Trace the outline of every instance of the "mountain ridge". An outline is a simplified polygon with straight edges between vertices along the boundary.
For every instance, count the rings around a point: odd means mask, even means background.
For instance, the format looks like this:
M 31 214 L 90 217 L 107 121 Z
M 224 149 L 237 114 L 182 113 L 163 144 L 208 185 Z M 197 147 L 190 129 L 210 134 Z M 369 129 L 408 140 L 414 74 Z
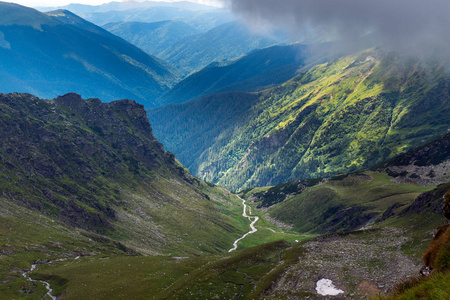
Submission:
M 214 252 L 221 248 L 226 250 L 231 242 L 235 226 L 240 227 L 235 221 L 220 210 L 229 211 L 234 204 L 230 201 L 240 202 L 226 191 L 207 185 L 189 174 L 171 153 L 165 151 L 153 134 L 143 106 L 131 100 L 121 100 L 105 104 L 96 99 L 83 100 L 78 94 L 68 94 L 52 100 L 43 100 L 28 94 L 0 94 L 0 120 L 5 138 L 0 144 L 0 166 L 3 198 L 52 217 L 70 226 L 117 239 L 138 252 L 151 253 L 170 251 L 198 253 L 203 251 Z M 195 238 L 182 235 L 192 227 L 201 226 Z M 179 223 L 169 211 L 176 212 L 180 217 L 193 220 Z M 222 236 L 210 239 L 215 232 L 222 232 Z M 197 238 L 203 242 L 199 250 Z
M 177 84 L 157 100 L 162 104 L 176 103 L 181 103 L 199 99 L 206 96 L 232 91 L 258 91 L 284 82 L 294 77 L 305 64 L 310 55 L 308 47 L 300 44 L 296 44 L 285 46 L 274 46 L 262 49 L 257 49 L 241 58 L 234 61 L 212 63 L 199 71 L 190 75 Z
M 438 65 L 423 65 L 417 61 L 400 59 L 391 54 L 376 50 L 370 50 L 315 66 L 283 84 L 256 94 L 240 94 L 226 93 L 211 96 L 192 102 L 149 110 L 149 116 L 157 137 L 195 174 L 204 179 L 224 186 L 234 191 L 250 187 L 272 185 L 297 179 L 325 177 L 366 168 L 427 142 L 446 132 L 450 125 L 446 116 L 450 109 L 447 85 L 449 80 L 444 68 Z M 204 112 L 205 107 L 218 108 L 215 114 Z M 214 130 L 205 130 L 209 124 L 214 124 Z M 231 99 L 243 96 L 242 101 Z M 230 116 L 229 120 L 219 116 Z M 213 120 L 213 114 L 220 117 Z M 185 129 L 188 123 L 191 130 Z
M 159 54 L 161 58 L 176 66 L 185 75 L 201 69 L 213 62 L 231 60 L 246 54 L 253 50 L 284 43 L 288 39 L 281 33 L 270 36 L 264 33 L 260 34 L 251 32 L 251 30 L 237 21 L 222 24 L 204 33 L 182 39 Z
M 1 39 L 0 56 L 4 62 L 0 68 L 1 75 L 10 78 L 9 82 L 1 81 L 0 86 L 3 92 L 28 92 L 46 98 L 52 98 L 68 92 L 78 92 L 87 98 L 94 97 L 109 101 L 122 98 L 133 98 L 151 107 L 155 98 L 167 89 L 178 79 L 161 60 L 152 57 L 136 47 L 100 28 L 70 13 L 59 12 L 52 17 L 27 7 L 0 3 L 1 12 L 5 16 L 12 15 L 19 24 L 23 21 L 26 25 L 6 25 L 5 20 L 0 27 Z
M 102 26 L 104 28 L 115 35 L 120 36 L 129 42 L 137 46 L 146 52 L 152 55 L 157 56 L 167 48 L 182 39 L 199 33 L 198 31 L 186 23 L 180 21 L 164 20 L 165 21 L 154 22 L 152 23 L 131 21 L 129 22 L 123 22 L 109 23 Z

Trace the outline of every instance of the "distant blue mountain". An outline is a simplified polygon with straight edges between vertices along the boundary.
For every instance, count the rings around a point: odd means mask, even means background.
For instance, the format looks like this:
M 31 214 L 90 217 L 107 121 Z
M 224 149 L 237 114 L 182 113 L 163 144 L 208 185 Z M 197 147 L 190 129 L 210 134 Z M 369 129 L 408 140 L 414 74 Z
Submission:
M 93 24 L 86 21 L 67 11 L 60 10 L 45 14 L 33 9 L 14 4 L 0 2 L 0 76 L 0 92 L 28 92 L 44 98 L 52 98 L 68 92 L 76 92 L 86 98 L 95 97 L 108 101 L 124 98 L 131 98 L 149 107 L 155 106 L 154 100 L 169 89 L 178 79 L 169 65 L 156 58 L 149 55 L 124 40 Z
M 177 42 L 185 38 L 199 33 L 199 31 L 183 22 L 167 20 L 153 23 L 137 22 L 128 22 L 110 23 L 103 26 L 103 28 L 137 46 L 149 54 L 157 56 L 163 51 Z
M 74 4 L 58 7 L 40 7 L 40 11 L 46 11 L 58 9 L 63 9 L 71 11 L 85 19 L 99 26 L 103 26 L 109 23 L 128 22 L 143 22 L 150 23 L 169 20 L 184 22 L 195 28 L 201 32 L 207 31 L 217 26 L 234 20 L 233 14 L 228 10 L 186 1 L 176 2 L 161 2 L 145 1 L 143 2 L 131 1 L 125 2 L 112 2 L 96 6 L 92 5 Z
M 167 49 L 159 55 L 160 58 L 167 61 L 175 66 L 182 72 L 186 74 L 197 71 L 213 62 L 231 60 L 246 54 L 254 50 L 285 43 L 288 40 L 286 35 L 280 32 L 273 35 L 260 34 L 253 32 L 244 24 L 237 22 L 230 22 L 216 27 L 205 33 L 183 39 Z
M 183 80 L 159 99 L 160 104 L 181 103 L 200 98 L 209 95 L 231 91 L 253 91 L 273 85 L 282 83 L 295 76 L 298 70 L 303 66 L 305 59 L 309 54 L 305 46 L 297 44 L 286 46 L 275 46 L 255 51 L 233 62 L 221 63 L 213 63 L 207 67 L 189 76 Z

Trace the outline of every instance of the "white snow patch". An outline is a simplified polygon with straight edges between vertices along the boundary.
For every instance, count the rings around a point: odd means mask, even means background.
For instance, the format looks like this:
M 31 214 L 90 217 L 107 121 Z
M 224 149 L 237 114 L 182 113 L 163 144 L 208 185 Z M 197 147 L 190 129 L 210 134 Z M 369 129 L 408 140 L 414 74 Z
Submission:
M 321 279 L 317 282 L 316 287 L 316 289 L 317 293 L 324 296 L 331 295 L 337 295 L 341 293 L 344 293 L 344 291 L 336 288 L 332 281 L 328 279 Z

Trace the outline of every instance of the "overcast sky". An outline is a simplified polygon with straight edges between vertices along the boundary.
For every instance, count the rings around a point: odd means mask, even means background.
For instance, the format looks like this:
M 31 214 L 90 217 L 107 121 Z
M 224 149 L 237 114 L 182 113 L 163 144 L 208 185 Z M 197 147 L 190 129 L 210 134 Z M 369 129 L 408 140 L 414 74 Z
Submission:
M 351 42 L 368 35 L 380 45 L 396 50 L 429 54 L 433 54 L 437 51 L 444 52 L 450 56 L 448 49 L 450 49 L 450 0 L 225 0 L 231 6 L 232 10 L 244 16 L 245 20 L 252 21 L 257 23 L 266 22 L 290 28 L 292 32 L 297 32 L 309 26 L 317 27 L 339 39 Z
M 112 2 L 111 0 L 54 0 L 4 0 L 2 1 L 17 3 L 26 6 L 33 7 L 44 6 L 48 6 L 52 7 L 63 6 L 72 3 L 77 3 L 93 5 L 97 5 L 105 3 Z M 216 5 L 221 1 L 217 0 L 188 0 L 191 2 L 213 5 Z M 165 0 L 165 2 L 177 2 L 181 0 Z M 128 0 L 114 0 L 117 2 L 125 2 Z M 142 1 L 137 2 L 143 2 Z
M 261 28 L 270 24 L 283 27 L 294 33 L 300 33 L 306 28 L 319 28 L 330 37 L 350 43 L 368 35 L 381 46 L 401 51 L 415 52 L 432 54 L 436 51 L 445 52 L 450 58 L 450 53 L 446 50 L 450 48 L 450 0 L 188 0 L 188 1 L 206 4 L 219 3 L 224 3 L 236 13 L 241 16 L 255 28 Z M 60 6 L 75 2 L 94 5 L 111 2 L 107 0 L 13 0 L 13 2 L 29 6 Z M 164 0 L 170 2 L 183 0 Z

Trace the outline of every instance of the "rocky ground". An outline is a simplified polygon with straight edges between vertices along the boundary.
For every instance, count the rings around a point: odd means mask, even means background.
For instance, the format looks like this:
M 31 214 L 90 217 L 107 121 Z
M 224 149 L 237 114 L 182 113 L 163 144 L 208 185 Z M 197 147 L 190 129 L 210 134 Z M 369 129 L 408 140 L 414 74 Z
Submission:
M 402 230 L 391 228 L 383 228 L 381 229 L 369 229 L 350 233 L 332 234 L 323 236 L 307 241 L 303 246 L 306 250 L 304 255 L 300 256 L 297 263 L 289 267 L 279 278 L 266 293 L 267 298 L 308 299 L 367 299 L 380 293 L 384 294 L 390 291 L 396 284 L 409 277 L 417 276 L 421 267 L 421 262 L 413 260 L 401 252 L 401 247 L 409 240 Z M 335 296 L 319 296 L 316 291 L 316 282 L 321 279 L 331 279 L 336 287 L 345 292 Z
M 437 165 L 423 166 L 412 165 L 400 166 L 392 166 L 386 169 L 387 172 L 394 175 L 392 181 L 398 183 L 410 183 L 412 182 L 421 185 L 435 185 L 448 182 L 450 174 L 450 159 Z

